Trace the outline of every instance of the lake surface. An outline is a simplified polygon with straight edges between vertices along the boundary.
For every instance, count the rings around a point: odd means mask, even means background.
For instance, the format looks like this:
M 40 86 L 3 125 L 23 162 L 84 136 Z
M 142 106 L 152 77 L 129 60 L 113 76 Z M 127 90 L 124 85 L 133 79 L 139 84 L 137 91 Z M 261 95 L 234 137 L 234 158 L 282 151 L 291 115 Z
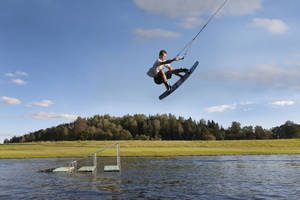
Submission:
M 279 199 L 295 200 L 300 198 L 300 155 L 263 155 L 261 156 L 209 156 L 177 157 L 121 157 L 122 173 L 103 172 L 103 164 L 112 164 L 115 158 L 111 158 L 107 157 L 98 159 L 99 165 L 97 173 L 77 173 L 73 174 L 61 173 L 43 173 L 38 171 L 45 169 L 58 166 L 65 166 L 74 159 L 70 158 L 32 159 L 4 159 L 0 160 L 0 199 L 70 199 L 74 200 L 81 199 L 159 199 Z

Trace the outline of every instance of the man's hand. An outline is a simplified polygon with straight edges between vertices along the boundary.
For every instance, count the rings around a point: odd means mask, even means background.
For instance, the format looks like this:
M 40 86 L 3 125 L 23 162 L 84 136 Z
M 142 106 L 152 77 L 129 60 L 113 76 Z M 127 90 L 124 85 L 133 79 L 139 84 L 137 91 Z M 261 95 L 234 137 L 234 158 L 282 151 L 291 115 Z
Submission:
M 185 59 L 184 58 L 184 56 L 179 58 L 178 57 L 174 58 L 174 61 L 177 61 Z
M 177 58 L 173 58 L 173 59 L 161 62 L 159 63 L 162 65 L 169 64 L 175 61 L 178 61 L 183 59 L 185 57 L 179 58 L 175 57 Z

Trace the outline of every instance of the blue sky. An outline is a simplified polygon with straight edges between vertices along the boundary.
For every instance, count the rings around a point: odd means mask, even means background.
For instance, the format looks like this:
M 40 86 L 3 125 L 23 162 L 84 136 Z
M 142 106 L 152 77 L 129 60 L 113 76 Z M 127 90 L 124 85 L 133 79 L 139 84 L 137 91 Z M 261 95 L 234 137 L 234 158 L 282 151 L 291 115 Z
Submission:
M 145 74 L 157 58 L 159 50 L 164 49 L 168 51 L 168 58 L 173 58 L 198 31 L 214 11 L 222 4 L 223 0 L 146 0 L 114 0 L 110 1 L 88 0 L 1 0 L 0 5 L 0 141 L 6 138 L 73 121 L 77 116 L 88 117 L 106 114 L 117 116 L 140 113 L 145 114 L 170 113 L 187 118 L 213 120 L 226 128 L 234 121 L 240 122 L 242 126 L 251 125 L 260 125 L 267 129 L 279 125 L 288 120 L 300 123 L 297 113 L 300 107 L 300 31 L 299 12 L 300 2 L 295 0 L 229 0 L 225 7 L 200 35 L 194 43 L 185 60 L 172 63 L 172 67 L 189 67 L 198 59 L 200 64 L 189 80 L 171 95 L 162 101 L 157 98 L 165 89 L 163 85 L 155 85 L 153 80 Z M 169 82 L 173 83 L 178 79 L 174 78 Z

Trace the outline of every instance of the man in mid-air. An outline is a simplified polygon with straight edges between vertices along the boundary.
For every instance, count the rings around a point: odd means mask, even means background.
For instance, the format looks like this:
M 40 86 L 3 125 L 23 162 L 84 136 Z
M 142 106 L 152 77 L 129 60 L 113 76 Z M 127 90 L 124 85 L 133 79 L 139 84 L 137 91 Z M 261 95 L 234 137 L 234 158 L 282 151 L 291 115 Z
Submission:
M 182 72 L 189 73 L 189 70 L 185 68 L 175 69 L 172 68 L 170 64 L 171 63 L 174 61 L 178 61 L 180 60 L 179 58 L 175 58 L 171 60 L 166 60 L 167 53 L 165 50 L 161 50 L 159 53 L 159 57 L 155 62 L 153 65 L 153 67 L 151 67 L 147 73 L 149 76 L 154 78 L 154 82 L 157 84 L 162 84 L 163 82 L 165 86 L 168 91 L 172 90 L 171 89 L 171 85 L 167 82 L 169 81 L 167 80 L 172 78 L 172 74 L 174 74 L 180 77 L 181 78 L 183 78 L 183 76 L 184 75 L 178 74 Z M 169 69 L 166 73 L 164 70 L 165 67 Z

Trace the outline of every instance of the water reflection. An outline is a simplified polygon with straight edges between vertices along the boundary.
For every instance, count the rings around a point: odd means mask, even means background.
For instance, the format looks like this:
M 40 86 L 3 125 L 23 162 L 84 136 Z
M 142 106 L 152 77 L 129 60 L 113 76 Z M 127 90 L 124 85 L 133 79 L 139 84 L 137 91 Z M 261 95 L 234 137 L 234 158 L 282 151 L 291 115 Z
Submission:
M 109 157 L 99 159 L 98 168 L 97 173 L 76 173 L 72 174 L 64 173 L 40 173 L 37 171 L 54 166 L 64 166 L 72 160 L 71 158 L 57 159 L 6 159 L 0 160 L 0 199 L 121 199 L 297 199 L 300 195 L 300 155 L 273 155 L 269 156 L 223 156 L 165 157 L 121 157 L 122 169 L 121 173 L 109 172 L 103 172 L 104 162 L 106 166 L 114 163 Z

